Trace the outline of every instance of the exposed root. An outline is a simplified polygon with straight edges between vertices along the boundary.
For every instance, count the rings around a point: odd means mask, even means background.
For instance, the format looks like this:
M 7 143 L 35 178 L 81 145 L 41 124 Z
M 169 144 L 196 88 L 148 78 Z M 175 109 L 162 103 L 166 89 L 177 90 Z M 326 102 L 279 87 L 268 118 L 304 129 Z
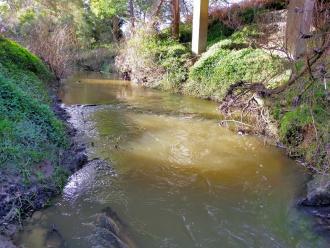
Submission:
M 223 126 L 229 123 L 234 124 L 239 132 L 250 133 L 267 136 L 274 138 L 277 138 L 274 129 L 269 113 L 267 109 L 264 105 L 264 102 L 262 98 L 259 94 L 261 90 L 265 88 L 263 84 L 251 84 L 241 81 L 231 85 L 226 96 L 221 103 L 219 109 L 223 114 L 225 118 L 220 124 Z

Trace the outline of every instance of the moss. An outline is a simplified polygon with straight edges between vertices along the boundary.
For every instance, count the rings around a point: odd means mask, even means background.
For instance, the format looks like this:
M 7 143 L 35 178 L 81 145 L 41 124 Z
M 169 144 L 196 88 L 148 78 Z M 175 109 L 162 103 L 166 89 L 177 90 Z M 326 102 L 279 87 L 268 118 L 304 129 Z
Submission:
M 58 154 L 60 150 L 65 148 L 68 143 L 64 127 L 61 121 L 56 118 L 49 105 L 50 101 L 46 84 L 44 80 L 53 78 L 45 65 L 35 56 L 14 42 L 0 37 L 0 143 L 0 164 L 2 168 L 10 168 L 18 171 L 28 182 L 29 176 L 35 165 L 45 160 L 52 161 L 55 165 L 58 161 Z
M 329 163 L 329 155 L 327 155 L 327 145 L 329 142 L 330 111 L 326 92 L 323 85 L 319 82 L 314 83 L 308 90 L 305 90 L 306 86 L 310 83 L 309 78 L 306 76 L 297 81 L 295 84 L 286 91 L 279 95 L 269 107 L 271 108 L 273 116 L 277 119 L 279 127 L 279 133 L 281 141 L 287 146 L 291 155 L 298 157 L 302 157 L 310 164 L 316 166 L 319 170 L 323 170 L 327 168 L 326 164 Z M 301 92 L 305 92 L 298 101 L 297 96 L 301 94 Z
M 280 121 L 280 126 L 279 133 L 282 140 L 287 144 L 294 146 L 298 145 L 304 139 L 301 136 L 302 131 L 303 127 L 312 122 L 312 119 L 308 109 L 307 106 L 303 105 L 297 108 L 292 110 L 289 112 L 285 113 Z

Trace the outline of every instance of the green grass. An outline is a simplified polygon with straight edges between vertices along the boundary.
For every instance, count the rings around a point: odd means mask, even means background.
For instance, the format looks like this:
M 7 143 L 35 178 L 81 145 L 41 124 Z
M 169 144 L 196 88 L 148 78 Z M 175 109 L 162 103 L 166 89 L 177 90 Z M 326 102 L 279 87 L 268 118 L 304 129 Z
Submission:
M 216 43 L 208 49 L 194 65 L 190 70 L 189 79 L 184 88 L 184 93 L 204 98 L 210 98 L 216 100 L 222 100 L 231 84 L 241 80 L 255 83 L 265 81 L 274 85 L 282 83 L 286 79 L 286 75 L 273 77 L 278 74 L 283 74 L 285 63 L 280 57 L 272 56 L 261 49 L 257 49 L 250 46 L 244 33 L 248 33 L 244 29 L 235 33 L 229 38 Z
M 52 80 L 51 74 L 41 60 L 16 43 L 7 39 L 0 37 L 0 168 L 20 172 L 27 183 L 31 175 L 40 173 L 36 169 L 38 164 L 46 160 L 52 162 L 55 166 L 58 162 L 58 154 L 60 150 L 65 148 L 67 144 L 67 139 L 64 126 L 61 121 L 57 119 L 49 105 L 51 101 L 48 94 L 46 82 Z
M 15 42 L 0 36 L 0 56 L 1 60 L 0 61 L 3 66 L 10 71 L 22 71 L 34 73 L 40 79 L 47 81 L 53 77 L 47 68 L 40 59 L 21 46 Z
M 277 120 L 279 128 L 279 135 L 281 140 L 288 148 L 291 154 L 296 157 L 304 157 L 307 162 L 313 165 L 320 170 L 326 169 L 325 165 L 329 162 L 329 158 L 326 147 L 330 139 L 329 131 L 330 125 L 330 109 L 327 98 L 327 94 L 323 84 L 317 82 L 310 87 L 302 96 L 298 104 L 296 102 L 296 97 L 304 91 L 306 84 L 310 83 L 308 77 L 303 77 L 298 82 L 283 93 L 277 96 L 273 103 L 270 107 L 273 117 Z

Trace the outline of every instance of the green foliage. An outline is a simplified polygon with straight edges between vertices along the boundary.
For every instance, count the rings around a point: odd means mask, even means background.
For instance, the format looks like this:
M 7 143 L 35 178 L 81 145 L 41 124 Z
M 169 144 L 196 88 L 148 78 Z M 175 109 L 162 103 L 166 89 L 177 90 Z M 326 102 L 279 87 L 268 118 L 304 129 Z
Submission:
M 149 30 L 138 30 L 132 38 L 127 43 L 120 56 L 122 58 L 118 60 L 123 62 L 119 65 L 118 65 L 124 73 L 127 70 L 133 72 L 131 76 L 134 80 L 149 86 L 150 87 L 156 87 L 174 92 L 179 92 L 183 83 L 187 78 L 188 74 L 188 66 L 191 56 L 189 49 L 184 45 L 170 38 L 164 33 L 159 35 L 148 31 Z
M 159 46 L 159 64 L 165 69 L 166 73 L 161 81 L 160 88 L 174 92 L 179 92 L 181 89 L 182 83 L 186 81 L 188 76 L 188 69 L 186 65 L 187 61 L 190 57 L 190 53 L 187 47 L 172 41 L 168 44 L 164 44 L 161 46 Z
M 179 27 L 179 32 L 180 32 L 179 36 L 181 44 L 182 43 L 190 43 L 192 39 L 192 25 L 190 23 L 184 24 L 186 23 L 181 23 Z
M 208 28 L 208 35 L 207 42 L 208 46 L 210 46 L 228 37 L 233 34 L 234 30 L 223 23 L 219 21 L 215 21 L 210 24 Z
M 180 23 L 179 28 L 179 42 L 182 43 L 190 43 L 192 38 L 192 24 L 190 23 Z M 163 29 L 158 36 L 158 38 L 163 40 L 167 39 L 171 39 L 172 33 L 172 28 L 170 27 Z
M 36 16 L 36 14 L 34 10 L 32 9 L 27 9 L 20 13 L 19 18 L 18 16 L 19 21 L 19 25 L 21 25 L 21 26 L 25 24 L 28 24 L 35 20 Z
M 57 166 L 56 166 L 54 171 L 53 178 L 56 188 L 59 190 L 63 189 L 67 181 L 69 175 L 68 171 L 66 171 L 63 167 Z
M 38 77 L 43 80 L 50 80 L 52 76 L 46 66 L 42 63 L 40 59 L 34 55 L 24 48 L 19 45 L 15 42 L 0 36 L 0 62 L 8 71 L 12 71 L 31 72 L 35 74 Z
M 301 142 L 303 137 L 301 137 L 302 129 L 305 125 L 309 124 L 313 121 L 312 120 L 310 113 L 307 106 L 303 105 L 294 109 L 289 112 L 285 113 L 280 121 L 280 127 L 279 131 L 281 139 L 287 144 L 291 145 L 296 146 Z
M 236 38 L 231 39 L 233 40 L 227 39 L 215 44 L 205 53 L 201 57 L 190 70 L 189 79 L 184 89 L 185 93 L 205 98 L 211 98 L 217 100 L 221 100 L 226 93 L 230 85 L 240 80 L 252 82 L 261 82 L 266 79 L 270 80 L 275 75 L 279 73 L 283 70 L 283 61 L 277 57 L 273 57 L 261 49 L 243 48 L 245 43 L 235 43 Z
M 46 160 L 57 163 L 59 150 L 65 148 L 67 144 L 67 140 L 65 130 L 62 122 L 57 119 L 49 106 L 50 101 L 48 96 L 46 87 L 41 79 L 51 78 L 51 74 L 38 58 L 27 51 L 15 43 L 4 38 L 0 38 L 0 143 L 0 163 L 1 167 L 10 168 L 19 171 L 27 183 L 34 165 Z
M 329 141 L 329 129 L 330 111 L 326 92 L 323 85 L 318 82 L 314 83 L 301 97 L 298 106 L 294 107 L 297 103 L 297 95 L 301 93 L 306 86 L 305 85 L 310 83 L 307 77 L 303 77 L 294 85 L 285 92 L 278 96 L 274 104 L 269 107 L 271 107 L 273 116 L 278 120 L 279 126 L 279 133 L 281 141 L 287 146 L 291 154 L 298 157 L 304 157 L 307 162 L 323 170 L 326 163 L 327 155 L 326 147 Z
M 234 30 L 220 21 L 212 21 L 208 26 L 208 31 L 207 42 L 209 46 L 217 42 L 230 36 L 234 31 Z M 182 43 L 190 43 L 192 38 L 192 24 L 190 23 L 181 23 L 179 29 L 180 34 L 179 35 L 179 42 Z M 162 31 L 162 32 L 160 36 L 164 38 L 170 38 L 171 36 L 171 28 L 167 28 Z
M 253 40 L 258 38 L 262 35 L 261 34 L 257 26 L 258 25 L 251 24 L 253 25 L 249 25 L 245 26 L 241 29 L 232 34 L 232 36 L 230 37 L 233 42 L 238 43 L 244 43 L 249 44 L 253 43 Z
M 5 15 L 8 11 L 10 8 L 9 4 L 5 2 L 0 2 L 0 13 L 1 15 Z
M 244 9 L 242 12 L 241 11 L 239 15 L 244 24 L 252 24 L 250 23 L 254 22 L 256 16 L 258 11 L 258 9 L 254 8 L 248 8 Z
M 101 19 L 110 18 L 114 16 L 115 15 L 121 14 L 126 11 L 126 1 L 122 0 L 90 0 L 90 5 L 91 9 L 95 15 Z

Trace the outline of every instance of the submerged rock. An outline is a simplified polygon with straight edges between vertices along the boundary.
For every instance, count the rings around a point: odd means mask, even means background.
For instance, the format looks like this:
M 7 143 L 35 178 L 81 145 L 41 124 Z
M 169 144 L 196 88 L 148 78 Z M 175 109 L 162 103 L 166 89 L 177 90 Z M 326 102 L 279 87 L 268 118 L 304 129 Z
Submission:
M 120 248 L 135 248 L 136 246 L 132 239 L 129 236 L 126 225 L 110 207 L 106 207 L 101 213 L 96 216 L 95 229 L 95 233 L 91 237 L 93 245 L 96 245 L 97 247 Z
M 45 241 L 45 247 L 50 248 L 61 248 L 65 247 L 65 242 L 63 237 L 56 227 L 53 225 L 47 233 Z
M 318 175 L 316 175 L 313 180 L 308 183 L 307 188 L 307 195 L 305 199 L 301 201 L 301 205 L 303 206 L 318 207 L 329 207 L 330 205 L 330 176 Z
M 330 176 L 320 175 L 316 175 L 313 180 L 310 181 L 307 185 L 307 195 L 299 204 L 303 209 L 307 213 L 314 217 L 314 227 L 315 231 L 321 234 L 325 237 L 330 240 L 329 236 L 330 232 Z

